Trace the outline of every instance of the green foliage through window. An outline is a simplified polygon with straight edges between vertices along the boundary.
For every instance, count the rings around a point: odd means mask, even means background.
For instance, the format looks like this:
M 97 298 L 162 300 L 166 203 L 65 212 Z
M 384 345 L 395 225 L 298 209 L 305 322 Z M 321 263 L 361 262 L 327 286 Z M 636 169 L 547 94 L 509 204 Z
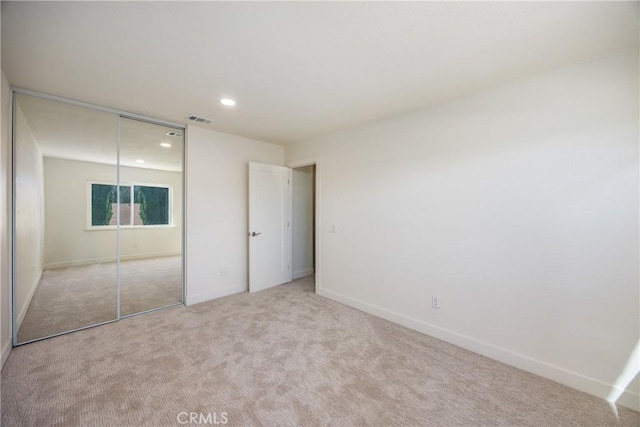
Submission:
M 170 200 L 169 195 L 169 188 L 165 187 L 144 186 L 134 185 L 120 185 L 120 225 L 168 225 Z M 116 224 L 117 200 L 117 186 L 108 184 L 91 184 L 91 226 L 107 226 Z
M 160 187 L 138 186 L 134 186 L 134 197 L 139 205 L 139 215 L 144 225 L 164 225 L 169 224 L 169 192 L 168 188 Z
M 92 184 L 92 205 L 91 226 L 100 226 L 109 225 L 114 214 L 113 205 L 116 201 L 116 185 Z

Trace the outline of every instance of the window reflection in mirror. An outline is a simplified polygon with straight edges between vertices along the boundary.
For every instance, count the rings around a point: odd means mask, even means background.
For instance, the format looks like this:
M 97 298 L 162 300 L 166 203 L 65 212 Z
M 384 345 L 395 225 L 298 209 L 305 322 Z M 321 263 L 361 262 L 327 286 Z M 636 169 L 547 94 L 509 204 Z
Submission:
M 125 118 L 120 119 L 120 255 L 121 317 L 182 302 L 182 194 L 183 134 L 172 128 L 151 123 Z

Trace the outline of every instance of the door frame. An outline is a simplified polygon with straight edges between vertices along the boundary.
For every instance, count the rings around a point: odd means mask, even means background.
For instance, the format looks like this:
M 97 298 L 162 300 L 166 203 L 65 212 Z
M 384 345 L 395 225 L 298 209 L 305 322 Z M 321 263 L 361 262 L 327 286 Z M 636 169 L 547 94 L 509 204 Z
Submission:
M 284 165 L 292 169 L 308 166 L 315 165 L 315 172 L 314 176 L 315 186 L 315 219 L 314 223 L 315 245 L 315 258 L 314 262 L 315 286 L 314 292 L 319 295 L 322 290 L 322 232 L 322 211 L 321 206 L 322 196 L 321 185 L 322 161 L 320 155 L 316 155 L 290 161 Z

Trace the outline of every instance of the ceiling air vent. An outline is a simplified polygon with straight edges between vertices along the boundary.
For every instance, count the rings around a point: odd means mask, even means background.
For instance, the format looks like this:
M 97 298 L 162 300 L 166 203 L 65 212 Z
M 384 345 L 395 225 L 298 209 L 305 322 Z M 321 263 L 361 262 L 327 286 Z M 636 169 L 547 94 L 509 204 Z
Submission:
M 176 137 L 181 137 L 182 135 L 181 133 L 173 131 L 170 131 L 166 133 L 167 136 Z
M 213 120 L 194 115 L 191 115 L 187 117 L 188 120 L 195 121 L 195 122 L 207 124 L 212 123 L 212 121 Z

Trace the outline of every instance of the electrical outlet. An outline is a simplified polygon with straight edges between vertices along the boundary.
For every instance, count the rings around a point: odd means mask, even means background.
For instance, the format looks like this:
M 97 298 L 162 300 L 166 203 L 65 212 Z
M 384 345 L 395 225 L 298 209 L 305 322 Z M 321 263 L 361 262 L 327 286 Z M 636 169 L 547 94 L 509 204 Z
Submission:
M 435 296 L 432 296 L 432 307 L 438 309 L 442 306 L 441 305 L 439 297 Z
M 219 270 L 219 276 L 225 276 L 226 272 L 227 271 L 223 268 L 222 268 L 220 269 Z

